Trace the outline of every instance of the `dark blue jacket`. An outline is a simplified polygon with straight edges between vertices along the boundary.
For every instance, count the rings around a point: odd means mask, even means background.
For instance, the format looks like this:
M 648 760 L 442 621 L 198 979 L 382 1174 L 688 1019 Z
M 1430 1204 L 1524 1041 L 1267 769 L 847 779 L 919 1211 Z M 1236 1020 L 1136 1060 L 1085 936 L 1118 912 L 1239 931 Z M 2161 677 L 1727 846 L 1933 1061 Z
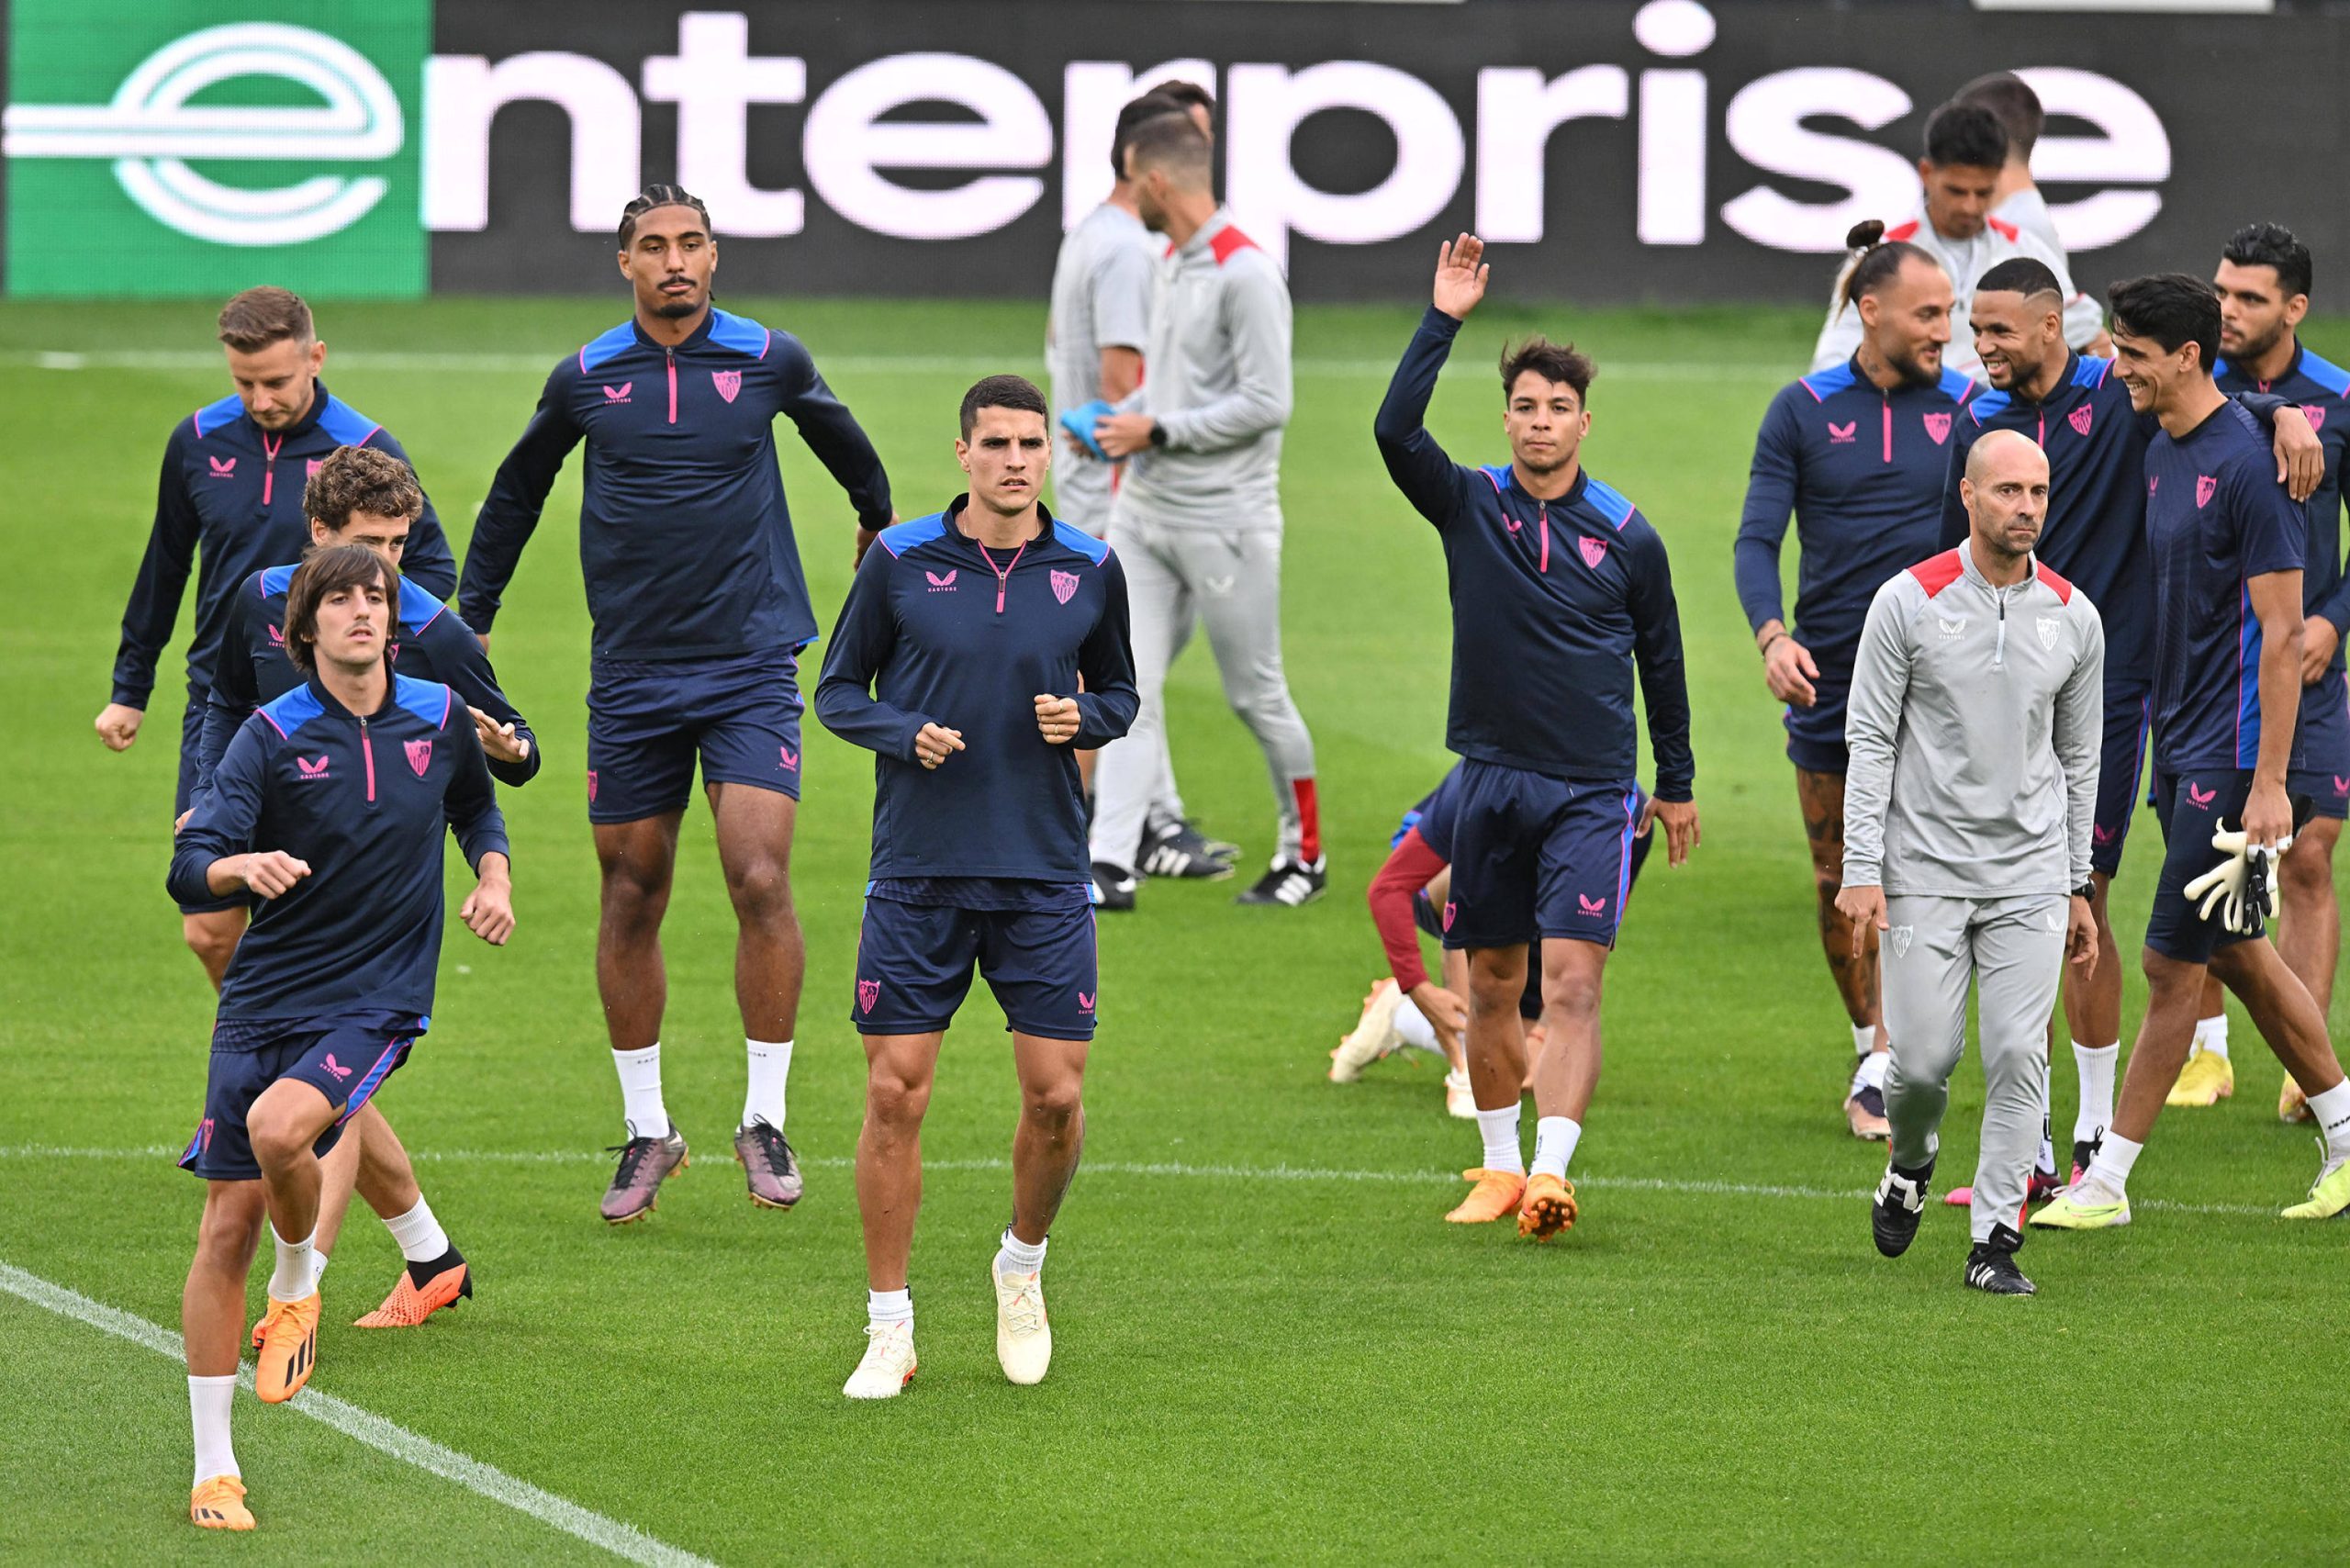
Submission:
M 2219 387 L 2252 404 L 2249 394 L 2272 394 L 2303 409 L 2326 449 L 2325 480 L 2306 503 L 2309 533 L 2304 573 L 2305 614 L 2324 616 L 2344 638 L 2335 650 L 2332 669 L 2343 671 L 2350 636 L 2350 577 L 2344 577 L 2341 532 L 2345 457 L 2350 455 L 2350 373 L 2300 346 L 2288 373 L 2271 382 L 2259 382 L 2221 360 L 2213 367 Z
M 861 565 L 838 618 L 815 696 L 816 713 L 832 733 L 877 753 L 871 877 L 881 879 L 990 878 L 1080 883 L 1090 876 L 1084 801 L 1075 750 L 1098 747 L 1125 734 L 1137 710 L 1124 571 L 1105 543 L 1044 514 L 1044 528 L 1017 550 L 990 555 L 957 524 L 967 500 L 959 496 L 945 511 L 887 529 Z M 1037 726 L 1034 700 L 1039 693 L 1076 698 L 1080 729 L 1070 745 L 1046 744 Z M 926 722 L 961 732 L 965 747 L 932 771 L 915 760 L 914 738 Z
M 473 531 L 458 604 L 468 625 L 487 633 L 557 473 L 576 444 L 588 442 L 578 537 L 596 657 L 634 661 L 720 657 L 803 646 L 817 631 L 778 465 L 773 420 L 784 413 L 847 494 L 861 524 L 886 528 L 891 514 L 888 478 L 865 432 L 825 384 L 799 340 L 715 308 L 689 338 L 672 350 L 654 342 L 632 319 L 608 331 L 554 367 L 526 431 L 500 466 Z
M 1472 469 L 1453 463 L 1424 426 L 1427 406 L 1460 322 L 1431 306 L 1410 343 L 1377 415 L 1374 432 L 1393 480 L 1443 540 L 1453 612 L 1453 656 L 1447 745 L 1460 756 L 1568 779 L 1629 779 L 1637 773 L 1634 668 L 1645 704 L 1660 801 L 1688 801 L 1695 788 L 1689 711 L 1677 611 L 1664 542 L 1631 502 L 1584 471 L 1563 498 L 1545 503 L 1523 492 L 1507 465 Z
M 237 730 L 255 709 L 304 683 L 286 654 L 283 633 L 287 591 L 297 566 L 272 566 L 246 579 L 234 600 L 207 700 L 199 751 L 198 789 L 204 788 Z M 483 711 L 530 740 L 530 756 L 519 764 L 486 758 L 490 772 L 500 782 L 520 787 L 537 774 L 543 757 L 536 736 L 505 696 L 477 637 L 456 614 L 420 585 L 403 577 L 399 593 L 400 638 L 388 649 L 400 675 L 453 687 L 462 702 Z
M 1976 382 L 1946 368 L 1935 383 L 1881 390 L 1862 375 L 1856 359 L 1793 382 L 1774 397 L 1758 432 L 1734 553 L 1734 578 L 1752 631 L 1783 615 L 1780 549 L 1792 510 L 1800 546 L 1797 594 L 1791 633 L 1811 654 L 1828 688 L 1847 689 L 1863 627 L 1877 589 L 1897 574 L 1937 553 L 1949 440 L 1961 409 L 1980 391 Z
M 163 459 L 151 537 L 123 620 L 110 700 L 144 711 L 152 693 L 158 662 L 172 635 L 192 563 L 197 573 L 196 623 L 187 648 L 188 693 L 193 701 L 203 700 L 236 586 L 257 569 L 298 556 L 310 541 L 302 504 L 308 475 L 339 445 L 365 445 L 407 463 L 407 454 L 387 431 L 332 396 L 319 380 L 305 420 L 281 433 L 263 432 L 233 395 L 200 409 L 173 428 Z M 407 542 L 405 572 L 438 595 L 454 590 L 455 563 L 429 498 Z
M 431 1014 L 443 925 L 442 834 L 453 828 L 471 866 L 489 852 L 509 853 L 504 823 L 471 721 L 448 687 L 397 677 L 383 709 L 364 718 L 353 716 L 312 679 L 262 707 L 239 729 L 176 842 L 167 886 L 184 904 L 216 902 L 206 877 L 214 860 L 252 851 L 279 850 L 308 862 L 311 872 L 283 896 L 261 901 L 223 980 L 218 1014 L 229 1018 L 325 1017 L 362 1008 Z

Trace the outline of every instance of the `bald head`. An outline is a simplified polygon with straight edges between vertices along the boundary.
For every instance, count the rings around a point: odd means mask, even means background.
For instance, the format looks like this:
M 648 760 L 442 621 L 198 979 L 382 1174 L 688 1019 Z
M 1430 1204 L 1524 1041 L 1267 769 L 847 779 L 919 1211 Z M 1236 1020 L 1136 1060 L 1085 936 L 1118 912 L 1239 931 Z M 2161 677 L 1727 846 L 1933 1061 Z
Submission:
M 2045 519 L 2049 496 L 2049 466 L 2044 451 L 2033 441 L 2016 431 L 1994 431 L 1970 448 L 1960 496 L 1970 520 L 1970 535 L 1978 566 L 1996 578 L 2001 570 L 2016 568 L 2035 546 Z
M 1994 473 L 2028 479 L 2036 475 L 2039 483 L 2045 487 L 2049 471 L 2045 452 L 2034 442 L 2015 430 L 1995 431 L 1974 444 L 1969 454 L 1964 478 L 1981 488 Z

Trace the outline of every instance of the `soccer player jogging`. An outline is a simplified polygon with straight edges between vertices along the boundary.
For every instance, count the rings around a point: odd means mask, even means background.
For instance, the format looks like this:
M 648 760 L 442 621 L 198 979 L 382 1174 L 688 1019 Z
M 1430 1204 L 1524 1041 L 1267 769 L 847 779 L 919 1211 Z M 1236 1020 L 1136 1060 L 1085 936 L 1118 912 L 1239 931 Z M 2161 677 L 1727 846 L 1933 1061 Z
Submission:
M 2085 971 L 2098 959 L 2087 884 L 2101 734 L 2104 636 L 2098 610 L 2084 593 L 2033 557 L 2051 495 L 2049 463 L 2027 436 L 1998 431 L 1974 446 L 1964 482 L 1969 541 L 1897 575 L 1874 598 L 1856 661 L 1847 728 L 1846 857 L 1840 910 L 1884 940 L 1884 996 L 1893 1046 L 1886 1098 L 1892 1128 L 1888 1164 L 1871 1207 L 1874 1243 L 1886 1257 L 1901 1256 L 1914 1238 L 1936 1161 L 1951 1078 L 1964 1047 L 1969 982 L 1976 991 L 1986 1093 L 1964 1283 L 1995 1294 L 2030 1295 L 2035 1288 L 2014 1263 L 2026 1194 L 2046 1116 L 2045 1033 L 2065 956 Z
M 1948 442 L 1957 416 L 1978 388 L 1942 364 L 1951 331 L 1951 279 L 1929 253 L 1902 241 L 1878 242 L 1883 226 L 1870 221 L 1847 236 L 1855 252 L 1842 284 L 1842 307 L 1859 324 L 1861 336 L 1849 362 L 1795 381 L 1776 394 L 1759 429 L 1734 551 L 1735 581 L 1772 696 L 1781 702 L 1813 869 L 1818 921 L 1824 955 L 1851 1025 L 1854 1059 L 1842 1104 L 1852 1135 L 1869 1140 L 1888 1136 L 1882 1094 L 1887 1042 L 1881 1026 L 1877 946 L 1868 931 L 1856 953 L 1836 906 L 1844 846 L 1845 706 L 1857 644 L 1870 603 L 1882 583 L 1935 551 Z M 1792 510 L 1801 548 L 1794 626 L 1785 623 L 1779 557 Z
M 351 1133 L 327 1156 L 314 1252 L 323 1271 L 355 1185 L 383 1219 L 402 1251 L 407 1265 L 384 1304 L 354 1325 L 363 1327 L 413 1327 L 437 1311 L 474 1294 L 473 1271 L 420 1196 L 399 1207 L 417 1183 L 407 1152 L 377 1105 L 370 1103 L 351 1120 Z M 398 674 L 449 686 L 466 705 L 494 778 L 519 787 L 535 775 L 543 759 L 532 729 L 506 699 L 476 634 L 431 594 L 403 580 L 391 655 Z M 210 691 L 199 754 L 199 784 L 207 784 L 234 736 L 255 709 L 301 686 L 304 678 L 290 655 L 283 629 L 296 564 L 268 567 L 245 579 L 232 602 Z M 314 549 L 344 543 L 366 546 L 396 571 L 424 498 L 408 465 L 372 448 L 344 447 L 329 455 L 309 478 L 303 502 Z
M 307 477 L 336 446 L 361 444 L 404 462 L 405 454 L 387 431 L 330 393 L 320 376 L 329 353 L 304 300 L 283 288 L 259 287 L 231 297 L 218 314 L 218 331 L 235 391 L 176 424 L 165 446 L 151 535 L 123 618 L 110 701 L 95 719 L 97 735 L 111 751 L 126 751 L 138 738 L 155 682 L 158 663 L 172 636 L 192 565 L 197 577 L 195 623 L 185 653 L 186 691 L 173 817 L 183 817 L 193 801 L 205 704 L 234 590 L 253 570 L 297 556 L 308 537 L 302 507 Z M 182 907 L 184 938 L 217 991 L 247 919 L 250 899 L 207 896 Z M 456 565 L 428 500 L 412 531 L 408 564 L 417 582 L 443 595 L 456 585 Z
M 2251 414 L 2229 403 L 2210 377 L 2220 333 L 2220 303 L 2207 282 L 2169 273 L 2117 284 L 2109 294 L 2118 369 L 2137 405 L 2161 421 L 2146 456 L 2147 526 L 2156 585 L 2153 728 L 2156 806 L 2167 846 L 2144 944 L 2149 1002 L 2122 1084 L 2112 1126 L 2084 1175 L 2030 1223 L 2085 1230 L 2130 1223 L 2126 1182 L 2188 1054 L 2207 970 L 2232 989 L 2308 1097 L 2323 1138 L 2324 1159 L 2308 1202 L 2285 1209 L 2286 1218 L 2324 1218 L 2350 1206 L 2350 1090 L 2312 998 L 2264 937 L 2259 878 L 2294 830 L 2296 811 L 2288 791 L 2301 682 L 2305 518 L 2278 484 Z
M 442 834 L 453 830 L 480 881 L 458 913 L 476 935 L 502 946 L 514 927 L 506 832 L 475 729 L 448 687 L 392 675 L 387 649 L 397 626 L 398 576 L 370 549 L 342 544 L 315 554 L 292 581 L 284 633 L 305 682 L 262 707 L 240 728 L 177 842 L 168 885 L 182 899 L 250 890 L 260 902 L 223 980 L 201 1122 L 179 1163 L 208 1182 L 202 1224 L 182 1306 L 196 1448 L 191 1519 L 202 1528 L 252 1529 L 229 1431 L 248 1274 L 266 1219 L 275 1248 L 266 1312 L 254 1330 L 256 1394 L 266 1403 L 291 1399 L 315 1371 L 321 1305 L 314 1238 L 321 1191 L 320 1161 L 428 1028 L 442 933 Z
M 889 529 L 860 566 L 836 624 L 815 699 L 819 719 L 837 735 L 877 753 L 873 846 L 850 1020 L 865 1039 L 869 1078 L 856 1172 L 868 1270 L 868 1345 L 843 1392 L 856 1399 L 894 1397 L 917 1370 L 908 1269 L 922 1187 L 919 1135 L 944 1035 L 979 969 L 1006 1014 L 1023 1098 L 1013 1149 L 1013 1216 L 992 1262 L 999 1361 L 1010 1382 L 1033 1385 L 1046 1374 L 1053 1345 L 1040 1280 L 1049 1230 L 1078 1165 L 1083 1137 L 1082 1077 L 1099 1001 L 1082 790 L 1072 748 L 1099 745 L 1126 732 L 1136 710 L 1124 573 L 1107 545 L 1053 518 L 1039 502 L 1053 444 L 1044 396 L 1020 376 L 995 375 L 977 383 L 963 398 L 956 454 L 971 485 L 943 511 Z
M 1483 297 L 1489 278 L 1480 239 L 1465 233 L 1440 247 L 1431 302 L 1378 410 L 1374 433 L 1393 480 L 1441 537 L 1455 615 L 1448 746 L 1462 758 L 1443 942 L 1469 954 L 1468 1058 L 1484 1153 L 1471 1193 L 1447 1218 L 1473 1224 L 1517 1215 L 1519 1234 L 1545 1240 L 1575 1221 L 1578 1203 L 1566 1175 L 1599 1074 L 1601 977 L 1620 921 L 1636 836 L 1651 819 L 1664 825 L 1670 864 L 1681 865 L 1699 836 L 1681 639 L 1664 543 L 1631 502 L 1582 468 L 1592 362 L 1539 336 L 1504 354 L 1501 369 L 1511 463 L 1481 469 L 1454 465 L 1425 427 L 1427 405 L 1460 327 Z M 1530 941 L 1540 940 L 1546 1043 L 1533 1080 L 1538 1118 L 1534 1169 L 1528 1174 L 1518 1136 L 1525 1067 L 1517 1012 Z M 1632 696 L 1636 667 L 1657 769 L 1654 799 L 1639 808 Z
M 2298 328 L 2309 309 L 2313 266 L 2308 248 L 2280 226 L 2257 223 L 2237 231 L 2225 245 L 2215 279 L 2222 313 L 2216 384 L 2224 392 L 2275 394 L 2300 406 L 2323 444 L 2322 481 L 2306 501 L 2303 644 L 2298 743 L 2305 755 L 2288 789 L 2314 801 L 2313 813 L 2280 863 L 2280 955 L 2309 991 L 2322 1015 L 2329 1010 L 2340 946 L 2341 919 L 2332 864 L 2350 805 L 2350 690 L 2345 689 L 2344 639 L 2350 631 L 2350 577 L 2344 575 L 2342 527 L 2345 455 L 2350 454 L 2350 372 L 2313 353 L 2298 340 Z M 2181 1075 L 2182 1090 L 2196 1077 L 2211 1101 L 2232 1090 L 2232 1071 L 2224 1055 L 2199 1051 Z M 2285 1078 L 2277 1112 L 2286 1121 L 2307 1120 L 2308 1106 L 2295 1080 Z
M 675 185 L 655 185 L 626 205 L 620 225 L 618 265 L 633 288 L 635 314 L 554 367 L 527 429 L 500 467 L 472 533 L 459 604 L 465 622 L 488 638 L 504 591 L 568 453 L 587 442 L 579 547 L 593 631 L 587 788 L 601 883 L 596 974 L 623 1102 L 626 1138 L 599 1214 L 612 1225 L 642 1219 L 689 1152 L 662 1098 L 660 1030 L 668 988 L 659 935 L 672 885 L 678 832 L 699 760 L 738 932 L 734 982 L 745 1035 L 748 1088 L 733 1146 L 755 1205 L 787 1210 L 802 1193 L 802 1175 L 784 1133 L 788 1079 L 805 954 L 788 880 L 802 756 L 796 656 L 817 632 L 778 467 L 773 420 L 787 414 L 856 507 L 860 551 L 891 517 L 888 480 L 870 442 L 796 339 L 711 306 L 718 250 L 703 203 Z
M 1251 730 L 1267 759 L 1279 816 L 1278 846 L 1265 875 L 1237 897 L 1240 903 L 1300 906 L 1326 890 L 1312 740 L 1287 687 L 1279 638 L 1282 524 L 1278 486 L 1282 431 L 1292 410 L 1291 300 L 1277 265 L 1237 228 L 1212 194 L 1210 140 L 1189 116 L 1164 115 L 1135 128 L 1127 160 L 1142 220 L 1169 241 L 1153 302 L 1145 384 L 1094 425 L 1094 442 L 1109 459 L 1128 459 L 1110 528 L 1133 588 L 1139 711 L 1132 734 L 1101 758 L 1090 848 L 1107 907 L 1129 907 L 1154 788 L 1166 672 L 1194 614 L 1203 620 L 1230 704 Z
M 1923 155 L 1918 165 L 1922 189 L 1918 213 L 1886 231 L 1886 239 L 1919 246 L 1945 270 L 1955 290 L 1950 346 L 1944 359 L 1952 369 L 1971 376 L 1977 367 L 1965 310 L 1979 279 L 1991 266 L 2020 255 L 2038 260 L 2060 276 L 2066 304 L 2066 341 L 2083 348 L 2098 342 L 2103 328 L 2095 302 L 2075 292 L 2062 256 L 1990 211 L 2009 161 L 2009 140 L 1997 116 L 1979 103 L 1953 103 L 1940 106 L 1926 120 Z M 1815 347 L 1810 368 L 1817 373 L 1841 364 L 1852 355 L 1863 333 L 1863 326 L 1843 308 L 1845 296 L 1840 287 Z
M 2021 433 L 2044 451 L 2052 484 L 2035 556 L 2098 605 L 2107 625 L 2098 790 L 2092 832 L 2093 910 L 2100 939 L 2098 962 L 2069 974 L 2063 997 L 2080 1089 L 2072 1137 L 2074 1175 L 2087 1167 L 2111 1116 L 2121 1034 L 2123 957 L 2109 918 L 2109 895 L 2139 801 L 2151 690 L 2154 611 L 2151 558 L 2145 538 L 2145 453 L 2159 427 L 2152 414 L 2136 410 L 2110 360 L 2077 354 L 2064 342 L 2061 280 L 2039 261 L 2017 257 L 1986 272 L 1975 293 L 1970 319 L 1988 389 L 1972 398 L 1953 427 L 1944 493 L 1942 544 L 1954 550 L 1968 542 L 1972 526 L 1964 496 L 1969 458 L 1977 442 L 2000 430 Z M 2322 453 L 2304 419 L 2280 398 L 2253 395 L 2246 403 L 2275 426 L 2278 468 L 2305 491 L 2322 476 Z M 2057 1182 L 2052 1149 L 2034 1182 L 2036 1198 Z

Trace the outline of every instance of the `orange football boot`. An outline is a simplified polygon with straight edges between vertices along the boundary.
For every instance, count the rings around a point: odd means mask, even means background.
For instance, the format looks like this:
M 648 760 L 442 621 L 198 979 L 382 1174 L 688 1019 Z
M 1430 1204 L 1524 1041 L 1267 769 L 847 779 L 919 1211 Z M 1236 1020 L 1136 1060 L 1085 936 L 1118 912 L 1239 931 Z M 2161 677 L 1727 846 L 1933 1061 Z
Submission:
M 1543 1242 L 1573 1224 L 1579 1212 L 1573 1187 L 1562 1178 L 1539 1172 L 1528 1181 L 1518 1219 L 1518 1234 Z
M 241 1501 L 246 1490 L 237 1475 L 222 1474 L 208 1479 L 193 1488 L 189 1519 L 198 1528 L 248 1532 L 255 1528 L 255 1519 Z
M 397 1328 L 420 1327 L 433 1313 L 473 1296 L 469 1266 L 461 1261 L 431 1276 L 420 1288 L 415 1284 L 408 1271 L 403 1268 L 391 1293 L 375 1310 L 355 1321 L 353 1326 L 362 1328 Z
M 307 1383 L 315 1367 L 318 1330 L 321 1314 L 321 1295 L 317 1290 L 297 1303 L 271 1299 L 267 1312 L 254 1330 L 254 1340 L 259 1351 L 255 1372 L 255 1391 L 263 1402 L 280 1403 L 291 1399 Z
M 1463 1170 L 1463 1179 L 1476 1183 L 1470 1193 L 1458 1206 L 1445 1215 L 1447 1222 L 1460 1224 L 1489 1223 L 1516 1213 L 1526 1191 L 1526 1179 L 1521 1173 L 1478 1169 Z

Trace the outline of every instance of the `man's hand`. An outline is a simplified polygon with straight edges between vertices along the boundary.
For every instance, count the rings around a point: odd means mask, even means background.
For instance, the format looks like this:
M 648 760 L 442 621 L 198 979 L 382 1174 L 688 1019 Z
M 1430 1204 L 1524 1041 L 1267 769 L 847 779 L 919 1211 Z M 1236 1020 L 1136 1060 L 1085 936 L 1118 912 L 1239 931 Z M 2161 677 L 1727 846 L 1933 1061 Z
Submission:
M 1110 459 L 1117 460 L 1148 449 L 1157 422 L 1151 415 L 1140 413 L 1110 414 L 1097 421 L 1093 428 L 1094 439 Z
M 487 633 L 476 633 L 476 640 L 486 657 L 489 654 L 491 643 L 491 634 Z
M 965 749 L 965 745 L 959 731 L 949 729 L 933 722 L 924 722 L 915 738 L 916 759 L 925 769 L 935 770 L 952 753 Z
M 493 760 L 515 764 L 526 762 L 530 755 L 530 744 L 527 738 L 518 734 L 516 726 L 511 723 L 501 723 L 483 711 L 468 704 L 468 711 L 475 723 L 477 736 L 487 756 Z
M 1441 243 L 1433 286 L 1433 304 L 1438 310 L 1457 319 L 1465 319 L 1482 300 L 1487 286 L 1491 265 L 1483 262 L 1483 241 L 1472 233 L 1461 232 L 1453 241 Z
M 2330 621 L 2321 615 L 2311 615 L 2304 621 L 2301 670 L 2303 687 L 2312 686 L 2322 680 L 2340 644 L 2340 633 Z
M 2274 449 L 2277 465 L 2277 479 L 2297 504 L 2305 502 L 2323 480 L 2325 457 L 2322 445 L 2300 408 L 2288 406 L 2279 409 L 2275 417 Z
M 1774 632 L 1766 626 L 1763 665 L 1767 687 L 1775 699 L 1801 708 L 1810 708 L 1818 701 L 1815 682 L 1819 677 L 1819 669 L 1807 649 L 1782 628 Z
M 1080 728 L 1079 706 L 1074 699 L 1038 693 L 1034 700 L 1039 729 L 1046 742 L 1050 745 L 1066 745 L 1073 740 Z
M 100 739 L 111 751 L 121 752 L 129 748 L 136 739 L 143 721 L 143 711 L 119 703 L 108 703 L 95 719 L 95 728 Z
M 307 862 L 280 851 L 261 851 L 229 858 L 228 874 L 252 891 L 266 899 L 283 895 L 311 872 Z
M 1447 1041 L 1465 1048 L 1465 1032 L 1467 1025 L 1467 1009 L 1461 999 L 1444 987 L 1425 980 L 1409 991 L 1409 999 L 1438 1035 L 1440 1045 Z
M 493 852 L 482 856 L 478 884 L 463 903 L 458 913 L 460 920 L 478 937 L 495 946 L 506 945 L 515 926 L 510 879 L 510 864 L 505 856 Z
M 1664 828 L 1669 867 L 1678 867 L 1686 861 L 1689 851 L 1699 844 L 1701 836 L 1698 811 L 1694 802 L 1667 802 L 1651 797 L 1637 830 L 1640 834 L 1648 833 L 1652 825 L 1661 823 Z
M 2070 898 L 2065 939 L 2066 960 L 2076 968 L 2078 980 L 2085 982 L 2094 975 L 2098 957 L 2099 945 L 2093 909 L 2089 900 L 2076 895 Z
M 1859 887 L 1845 885 L 1838 894 L 1834 903 L 1852 924 L 1852 951 L 1855 958 L 1862 957 L 1868 931 L 1883 932 L 1889 929 L 1885 896 L 1881 885 Z
M 2243 815 L 2243 825 L 2247 846 L 2273 848 L 2289 842 L 2293 830 L 2293 812 L 2288 796 L 2282 781 L 2255 776 Z

